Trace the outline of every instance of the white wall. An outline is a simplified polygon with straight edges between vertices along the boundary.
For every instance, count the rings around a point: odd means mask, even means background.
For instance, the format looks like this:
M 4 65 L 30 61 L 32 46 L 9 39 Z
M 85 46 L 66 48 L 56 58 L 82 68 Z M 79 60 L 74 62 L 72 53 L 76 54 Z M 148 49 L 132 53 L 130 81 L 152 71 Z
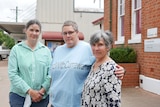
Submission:
M 143 81 L 141 82 L 143 83 L 140 82 L 140 87 L 143 88 L 143 89 L 157 94 L 160 95 L 160 80 L 154 79 L 149 77 L 143 76 L 145 75 L 140 75 L 140 81 Z

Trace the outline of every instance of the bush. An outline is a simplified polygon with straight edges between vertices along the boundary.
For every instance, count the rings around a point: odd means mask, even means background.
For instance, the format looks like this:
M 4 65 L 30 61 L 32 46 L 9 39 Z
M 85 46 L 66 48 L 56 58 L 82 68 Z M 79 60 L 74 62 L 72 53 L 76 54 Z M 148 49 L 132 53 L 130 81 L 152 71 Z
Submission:
M 110 51 L 110 56 L 115 62 L 120 63 L 135 63 L 136 61 L 136 57 L 137 57 L 136 53 L 132 47 L 127 46 L 127 47 L 122 46 L 120 47 L 112 48 Z

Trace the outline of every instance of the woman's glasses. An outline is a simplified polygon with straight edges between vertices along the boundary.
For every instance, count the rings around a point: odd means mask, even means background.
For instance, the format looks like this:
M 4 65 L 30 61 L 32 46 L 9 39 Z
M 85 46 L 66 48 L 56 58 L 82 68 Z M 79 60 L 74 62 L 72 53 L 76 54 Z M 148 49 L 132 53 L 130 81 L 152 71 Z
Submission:
M 66 34 L 71 35 L 75 32 L 75 31 L 70 31 L 66 32 L 62 32 L 62 35 L 68 35 Z

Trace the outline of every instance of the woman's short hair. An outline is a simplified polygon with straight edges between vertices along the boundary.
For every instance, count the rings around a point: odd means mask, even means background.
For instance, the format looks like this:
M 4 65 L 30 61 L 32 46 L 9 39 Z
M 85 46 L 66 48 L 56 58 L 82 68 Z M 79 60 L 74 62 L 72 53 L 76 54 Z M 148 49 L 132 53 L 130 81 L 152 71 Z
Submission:
M 75 31 L 78 31 L 78 26 L 76 22 L 70 20 L 66 20 L 68 21 L 65 21 L 62 27 L 62 30 L 64 26 L 72 26 Z
M 112 45 L 113 41 L 113 37 L 111 32 L 107 30 L 108 31 L 99 30 L 97 31 L 91 35 L 90 40 L 90 44 L 92 45 L 100 41 L 101 37 L 104 41 L 106 46 L 110 49 Z

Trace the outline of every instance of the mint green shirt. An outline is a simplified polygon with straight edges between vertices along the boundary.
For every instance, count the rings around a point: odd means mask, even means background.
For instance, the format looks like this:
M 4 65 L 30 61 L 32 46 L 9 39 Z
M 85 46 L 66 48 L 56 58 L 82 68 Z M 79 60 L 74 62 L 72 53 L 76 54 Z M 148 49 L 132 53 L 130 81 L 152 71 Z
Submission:
M 48 95 L 48 91 L 49 91 L 51 77 L 48 74 L 52 58 L 51 55 L 51 51 L 45 46 L 42 43 L 38 42 L 35 49 L 33 50 L 24 43 L 26 42 L 21 42 L 17 44 L 11 49 L 11 51 L 9 56 L 8 65 L 8 72 L 9 78 L 11 83 L 10 92 L 13 92 L 23 97 L 25 97 L 27 93 L 27 91 L 31 88 L 35 90 L 39 90 L 43 87 L 46 91 L 46 92 L 43 98 L 44 98 Z

